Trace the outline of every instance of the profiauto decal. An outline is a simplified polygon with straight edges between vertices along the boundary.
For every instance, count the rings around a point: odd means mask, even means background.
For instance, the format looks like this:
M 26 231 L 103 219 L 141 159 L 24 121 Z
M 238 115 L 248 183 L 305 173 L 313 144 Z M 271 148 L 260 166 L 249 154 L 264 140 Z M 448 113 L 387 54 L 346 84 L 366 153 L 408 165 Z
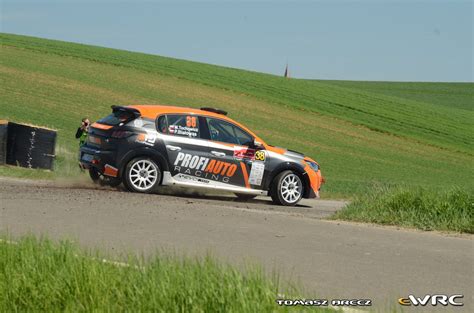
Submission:
M 177 172 L 213 180 L 225 182 L 228 182 L 230 177 L 234 176 L 237 169 L 237 165 L 231 163 L 208 158 L 206 157 L 179 152 L 174 163 L 174 168 Z

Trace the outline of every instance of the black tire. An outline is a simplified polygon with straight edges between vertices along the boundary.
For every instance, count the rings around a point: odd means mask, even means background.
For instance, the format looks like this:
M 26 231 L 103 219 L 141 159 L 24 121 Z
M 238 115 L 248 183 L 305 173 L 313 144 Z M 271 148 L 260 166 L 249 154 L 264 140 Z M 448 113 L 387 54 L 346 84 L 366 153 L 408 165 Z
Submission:
M 89 175 L 93 182 L 95 183 L 99 183 L 100 181 L 100 176 L 101 176 L 97 169 L 93 168 L 90 168 L 89 171 Z
M 101 186 L 108 186 L 115 187 L 119 186 L 122 182 L 121 178 L 110 177 L 102 175 L 98 170 L 94 168 L 90 168 L 89 171 L 89 175 L 94 183 L 98 184 Z
M 102 186 L 106 186 L 115 187 L 119 186 L 122 182 L 120 178 L 110 177 L 102 175 L 101 174 L 100 180 L 97 182 Z
M 272 199 L 275 204 L 286 206 L 293 206 L 297 204 L 301 199 L 304 192 L 304 186 L 302 181 L 298 174 L 290 170 L 282 172 L 275 177 L 273 181 L 271 186 L 270 193 Z
M 254 199 L 257 195 L 250 194 L 236 193 L 235 194 L 239 200 L 244 201 L 248 201 Z
M 131 160 L 127 165 L 124 172 L 122 180 L 123 180 L 125 186 L 129 191 L 143 193 L 151 193 L 157 190 L 158 186 L 160 185 L 162 173 L 161 169 L 157 162 L 147 157 L 138 157 Z
M 119 178 L 112 177 L 108 178 L 107 184 L 112 187 L 118 187 L 122 182 L 123 181 Z

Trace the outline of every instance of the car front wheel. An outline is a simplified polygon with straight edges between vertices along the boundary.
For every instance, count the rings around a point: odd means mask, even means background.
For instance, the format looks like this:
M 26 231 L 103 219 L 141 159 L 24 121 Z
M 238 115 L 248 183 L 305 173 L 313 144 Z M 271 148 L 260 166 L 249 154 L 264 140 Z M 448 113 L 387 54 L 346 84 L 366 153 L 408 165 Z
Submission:
M 292 171 L 288 170 L 277 175 L 274 180 L 270 192 L 271 196 L 274 203 L 277 204 L 287 206 L 295 205 L 301 200 L 303 193 L 303 184 L 299 176 Z
M 159 167 L 156 162 L 149 158 L 143 157 L 139 157 L 132 160 L 127 164 L 124 177 L 124 183 L 128 190 L 135 192 L 146 193 L 150 193 L 155 191 L 160 182 L 161 178 L 161 171 Z

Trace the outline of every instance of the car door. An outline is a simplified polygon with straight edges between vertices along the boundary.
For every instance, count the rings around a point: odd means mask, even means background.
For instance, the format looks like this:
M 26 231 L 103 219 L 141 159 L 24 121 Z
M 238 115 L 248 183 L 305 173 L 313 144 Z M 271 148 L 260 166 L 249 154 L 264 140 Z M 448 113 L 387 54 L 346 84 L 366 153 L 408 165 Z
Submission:
M 205 177 L 204 172 L 209 161 L 209 152 L 208 141 L 202 138 L 202 131 L 199 118 L 196 114 L 167 114 L 158 117 L 157 124 L 157 130 L 161 135 L 165 148 L 171 176 L 174 182 L 191 185 L 211 187 L 211 181 Z
M 262 183 L 264 172 L 265 151 L 257 151 L 251 147 L 255 138 L 236 125 L 225 120 L 211 117 L 206 117 L 210 140 L 209 141 L 209 149 L 212 158 L 223 163 L 221 172 L 217 170 L 213 171 L 223 176 L 216 181 L 219 186 L 224 186 L 251 189 L 262 189 Z M 232 170 L 225 170 L 225 168 L 230 169 Z

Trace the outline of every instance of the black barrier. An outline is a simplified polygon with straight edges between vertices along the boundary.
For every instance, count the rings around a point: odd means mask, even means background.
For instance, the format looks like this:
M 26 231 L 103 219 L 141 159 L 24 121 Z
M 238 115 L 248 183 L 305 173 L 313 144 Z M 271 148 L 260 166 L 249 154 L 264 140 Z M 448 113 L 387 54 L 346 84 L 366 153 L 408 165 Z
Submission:
M 0 165 L 6 164 L 7 146 L 7 135 L 8 125 L 8 121 L 2 120 L 0 120 Z
M 16 165 L 29 168 L 34 168 L 53 169 L 53 162 L 55 155 L 56 131 L 38 127 L 14 123 L 10 122 L 8 125 L 7 148 L 6 164 Z

